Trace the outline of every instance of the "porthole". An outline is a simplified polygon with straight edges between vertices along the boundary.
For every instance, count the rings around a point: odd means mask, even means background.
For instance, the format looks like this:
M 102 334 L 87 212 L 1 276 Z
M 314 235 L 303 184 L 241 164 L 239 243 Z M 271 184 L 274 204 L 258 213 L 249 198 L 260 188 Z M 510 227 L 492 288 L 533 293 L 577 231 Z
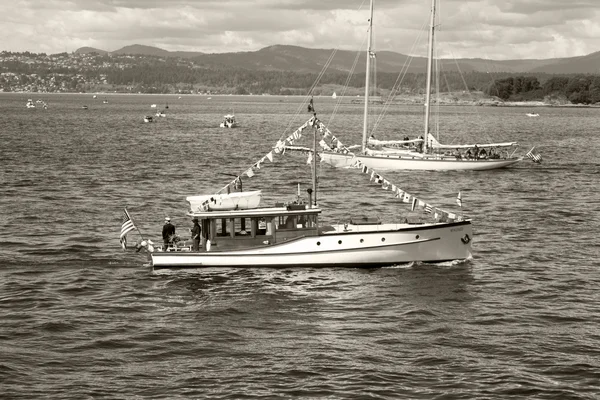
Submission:
M 416 235 L 416 239 L 419 239 L 421 237 L 418 235 Z
M 317 246 L 320 246 L 321 244 L 321 242 L 317 242 Z
M 360 239 L 360 243 L 363 243 L 364 241 L 364 239 Z
M 340 240 L 339 239 L 338 244 L 342 244 L 342 241 Z
M 381 241 L 384 242 L 385 242 L 385 238 L 382 238 Z

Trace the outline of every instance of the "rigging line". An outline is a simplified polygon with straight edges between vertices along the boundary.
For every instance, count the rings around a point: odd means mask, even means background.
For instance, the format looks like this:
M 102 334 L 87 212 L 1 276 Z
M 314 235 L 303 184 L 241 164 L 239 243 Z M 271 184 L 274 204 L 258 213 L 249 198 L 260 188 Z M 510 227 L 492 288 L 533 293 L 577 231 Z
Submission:
M 342 99 L 345 95 L 347 93 L 350 81 L 351 80 L 359 60 L 361 52 L 356 52 L 353 64 L 346 78 L 341 94 L 339 98 L 335 104 L 334 109 L 329 118 L 327 125 L 328 126 L 332 125 L 333 120 L 342 103 Z M 363 42 L 360 47 L 362 49 L 367 37 L 363 38 Z
M 392 105 L 392 102 L 397 94 L 401 88 L 400 86 L 406 77 L 408 73 L 411 64 L 415 57 L 413 56 L 407 56 L 401 69 L 395 81 L 391 92 L 387 102 L 385 103 L 384 108 L 378 119 L 375 122 L 371 133 L 374 134 L 390 106 Z M 418 44 L 419 44 L 422 39 L 423 33 L 425 30 L 425 26 L 428 26 L 429 22 L 428 17 L 423 23 L 419 30 L 419 34 L 412 44 L 409 54 L 414 54 Z
M 310 95 L 316 87 L 333 60 L 336 53 L 340 46 L 339 44 L 336 49 L 335 48 L 319 74 L 315 81 L 311 86 L 308 93 L 304 98 L 293 117 L 290 120 L 287 126 L 284 130 L 280 137 L 280 140 L 289 132 L 293 123 L 298 115 L 302 114 L 302 110 L 306 107 Z M 368 0 L 363 0 L 357 11 L 360 11 Z

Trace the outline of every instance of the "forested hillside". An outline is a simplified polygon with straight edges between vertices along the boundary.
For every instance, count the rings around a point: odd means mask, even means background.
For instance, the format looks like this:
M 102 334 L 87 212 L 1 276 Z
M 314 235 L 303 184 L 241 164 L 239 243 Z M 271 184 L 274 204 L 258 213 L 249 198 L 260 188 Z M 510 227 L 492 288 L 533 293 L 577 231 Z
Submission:
M 1 52 L 0 57 L 0 88 L 5 91 L 56 92 L 99 92 L 158 93 L 184 93 L 306 95 L 310 92 L 315 95 L 330 95 L 334 92 L 352 96 L 364 94 L 365 74 L 336 71 L 323 74 L 283 70 L 252 70 L 232 65 L 219 66 L 199 64 L 188 58 L 155 56 L 63 53 L 49 56 L 44 54 Z M 592 104 L 600 102 L 600 76 L 576 74 L 555 75 L 543 73 L 516 74 L 508 72 L 492 73 L 447 71 L 437 75 L 439 83 L 435 85 L 442 92 L 481 92 L 503 100 L 516 101 L 538 100 L 559 103 Z M 372 80 L 377 95 L 386 96 L 416 95 L 424 93 L 425 73 L 386 73 L 373 75 Z

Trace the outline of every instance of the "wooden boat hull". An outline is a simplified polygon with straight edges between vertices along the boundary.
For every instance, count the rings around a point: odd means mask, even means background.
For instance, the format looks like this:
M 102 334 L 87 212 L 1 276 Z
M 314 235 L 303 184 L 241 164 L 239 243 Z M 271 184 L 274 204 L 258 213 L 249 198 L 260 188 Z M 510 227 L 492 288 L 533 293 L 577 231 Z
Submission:
M 249 249 L 229 251 L 183 252 L 159 252 L 151 253 L 152 264 L 155 269 L 168 268 L 237 267 L 373 267 L 406 263 L 418 261 L 427 262 L 438 262 L 467 259 L 471 257 L 471 240 L 473 236 L 471 221 L 428 224 L 342 225 L 327 233 L 316 236 L 302 237 L 281 243 Z
M 321 161 L 338 168 L 349 167 L 354 166 L 358 160 L 364 165 L 376 171 L 383 170 L 436 170 L 440 171 L 455 170 L 488 170 L 504 168 L 512 165 L 522 160 L 522 157 L 518 157 L 495 159 L 456 159 L 451 157 L 429 158 L 423 158 L 399 156 L 382 156 L 350 155 L 338 153 L 327 153 L 323 152 L 321 155 Z

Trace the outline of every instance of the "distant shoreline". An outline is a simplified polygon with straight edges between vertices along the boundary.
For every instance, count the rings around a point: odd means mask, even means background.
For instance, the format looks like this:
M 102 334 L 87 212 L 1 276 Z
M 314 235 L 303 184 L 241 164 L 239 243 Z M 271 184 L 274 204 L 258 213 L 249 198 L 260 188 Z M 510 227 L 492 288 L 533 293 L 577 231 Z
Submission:
M 440 97 L 440 104 L 433 103 L 433 105 L 446 106 L 475 106 L 488 107 L 549 108 L 600 108 L 600 104 L 591 104 L 587 105 L 583 104 L 561 103 L 548 103 L 541 101 L 505 101 L 495 98 L 488 98 L 473 96 L 469 99 L 445 95 Z M 104 96 L 145 96 L 176 97 L 256 97 L 304 98 L 308 96 L 305 95 L 269 95 L 249 94 L 245 95 L 229 94 L 211 94 L 189 93 L 184 94 L 166 93 L 145 93 L 105 92 L 88 92 L 84 93 L 76 92 L 0 92 L 0 95 L 16 95 L 30 98 L 41 97 L 51 95 L 64 95 L 95 96 L 99 97 Z M 396 96 L 390 104 L 424 106 L 424 100 L 422 96 L 407 95 L 405 96 Z M 338 96 L 337 99 L 346 100 L 353 104 L 364 104 L 364 96 Z M 314 98 L 332 98 L 328 95 L 315 95 Z M 384 104 L 384 100 L 372 100 L 373 104 Z

